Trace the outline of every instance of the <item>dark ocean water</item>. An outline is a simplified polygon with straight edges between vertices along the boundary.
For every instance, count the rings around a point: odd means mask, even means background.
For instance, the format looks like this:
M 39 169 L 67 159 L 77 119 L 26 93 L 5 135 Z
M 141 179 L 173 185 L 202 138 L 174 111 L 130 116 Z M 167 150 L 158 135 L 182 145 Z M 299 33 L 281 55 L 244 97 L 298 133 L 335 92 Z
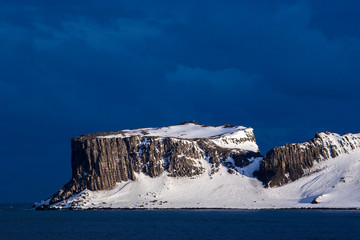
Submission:
M 225 210 L 124 210 L 82 211 L 37 211 L 28 209 L 29 205 L 22 205 L 0 204 L 0 239 L 134 239 L 258 239 L 360 239 L 360 211 L 350 210 Z

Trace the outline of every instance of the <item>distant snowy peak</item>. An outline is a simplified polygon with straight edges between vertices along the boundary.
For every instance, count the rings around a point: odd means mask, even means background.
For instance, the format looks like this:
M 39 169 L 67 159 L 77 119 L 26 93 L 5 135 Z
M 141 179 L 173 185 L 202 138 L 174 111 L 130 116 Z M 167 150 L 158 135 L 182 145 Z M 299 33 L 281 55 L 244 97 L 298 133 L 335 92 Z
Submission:
M 360 148 L 360 134 L 347 134 L 341 135 L 334 133 L 326 132 L 316 133 L 315 138 L 314 138 L 307 142 L 301 143 L 288 144 L 284 146 L 276 147 L 272 149 L 267 153 L 260 166 L 260 171 L 256 173 L 258 178 L 265 183 L 265 185 L 272 187 L 284 185 L 285 184 L 296 180 L 304 176 L 305 172 L 315 164 L 328 159 L 337 157 L 344 154 L 350 154 L 355 150 Z
M 249 151 L 260 152 L 256 142 L 253 130 L 254 129 L 241 126 L 232 126 L 226 125 L 218 126 L 197 124 L 192 122 L 188 122 L 183 124 L 157 128 L 150 128 L 128 129 L 112 133 L 107 133 L 97 136 L 97 138 L 104 138 L 108 139 L 115 138 L 126 138 L 134 136 L 147 137 L 173 138 L 186 139 L 211 139 L 212 142 L 218 146 L 224 148 L 229 148 L 240 149 Z
M 341 135 L 334 133 L 326 132 L 322 132 L 316 134 L 314 139 L 305 144 L 311 144 L 312 142 L 316 145 L 320 145 L 327 146 L 329 156 L 334 157 L 332 158 L 339 156 L 340 154 L 349 153 L 354 150 L 358 148 L 360 148 L 360 135 L 359 133 L 355 134 L 350 133 L 342 135 Z
M 327 131 L 326 132 L 316 133 L 314 138 L 307 142 L 301 143 L 294 143 L 289 145 L 299 147 L 304 150 L 309 148 L 318 147 L 323 147 L 324 151 L 316 160 L 320 160 L 337 157 L 341 154 L 346 154 L 360 147 L 360 133 L 355 134 L 349 133 L 342 135 L 336 133 L 332 133 Z M 282 148 L 286 148 L 288 146 L 281 146 Z

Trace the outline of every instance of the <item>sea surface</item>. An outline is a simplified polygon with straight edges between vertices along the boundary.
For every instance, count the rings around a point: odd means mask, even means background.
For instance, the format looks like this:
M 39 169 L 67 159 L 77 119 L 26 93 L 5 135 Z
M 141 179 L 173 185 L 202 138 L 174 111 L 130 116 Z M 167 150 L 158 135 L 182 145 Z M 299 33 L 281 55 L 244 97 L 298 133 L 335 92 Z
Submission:
M 32 205 L 16 204 L 0 204 L 0 239 L 88 239 L 140 239 L 144 240 L 155 239 L 267 239 L 360 239 L 360 211 L 356 210 L 96 210 L 74 211 L 69 210 L 55 211 L 37 211 L 29 209 Z

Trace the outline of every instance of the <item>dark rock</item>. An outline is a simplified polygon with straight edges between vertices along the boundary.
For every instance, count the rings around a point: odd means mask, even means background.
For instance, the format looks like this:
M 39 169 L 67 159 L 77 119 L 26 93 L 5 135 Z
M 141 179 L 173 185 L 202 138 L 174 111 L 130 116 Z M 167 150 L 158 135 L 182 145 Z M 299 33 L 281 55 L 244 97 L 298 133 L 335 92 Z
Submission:
M 179 124 L 180 125 L 182 125 L 190 123 L 196 124 L 198 123 L 194 120 L 190 120 L 192 121 L 185 121 Z
M 55 210 L 49 207 L 51 206 L 48 205 L 43 205 L 36 207 L 35 210 Z
M 311 204 L 317 204 L 321 203 L 317 200 L 323 195 L 319 195 L 321 196 L 318 196 L 312 200 Z

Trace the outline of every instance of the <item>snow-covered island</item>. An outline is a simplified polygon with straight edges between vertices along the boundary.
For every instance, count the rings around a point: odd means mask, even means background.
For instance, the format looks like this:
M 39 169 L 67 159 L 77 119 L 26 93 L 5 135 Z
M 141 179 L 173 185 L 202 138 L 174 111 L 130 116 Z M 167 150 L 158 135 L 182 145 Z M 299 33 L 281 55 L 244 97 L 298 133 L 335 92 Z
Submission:
M 250 209 L 286 208 L 360 208 L 360 134 L 348 134 L 342 135 L 326 132 L 316 134 L 314 138 L 307 142 L 277 147 L 269 151 L 265 156 L 261 155 L 255 139 L 253 129 L 239 126 L 209 126 L 189 122 L 168 127 L 135 129 L 108 133 L 87 134 L 72 139 L 72 179 L 48 199 L 36 204 L 36 209 L 96 209 L 117 208 L 121 209 L 136 208 L 142 209 L 167 208 L 227 208 Z

